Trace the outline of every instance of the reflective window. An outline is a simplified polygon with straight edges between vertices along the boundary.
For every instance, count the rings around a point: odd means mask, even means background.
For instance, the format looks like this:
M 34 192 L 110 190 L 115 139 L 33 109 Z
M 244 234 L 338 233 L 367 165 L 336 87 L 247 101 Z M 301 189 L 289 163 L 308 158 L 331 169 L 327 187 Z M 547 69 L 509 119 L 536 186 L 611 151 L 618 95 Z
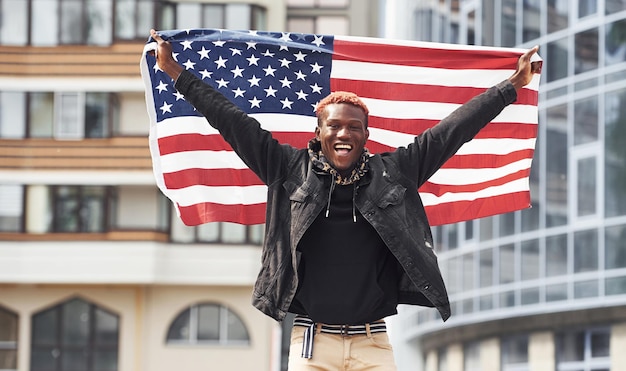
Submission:
M 568 38 L 566 37 L 547 44 L 546 59 L 546 63 L 547 71 L 545 71 L 547 82 L 555 81 L 564 78 L 568 76 L 569 63 L 568 54 Z
M 606 295 L 621 295 L 626 294 L 626 277 L 613 277 L 605 279 L 605 291 Z
M 167 335 L 167 344 L 203 344 L 210 343 L 224 345 L 231 345 L 235 344 L 248 345 L 250 341 L 247 328 L 239 316 L 228 308 L 217 304 L 205 303 L 190 306 L 177 315 L 169 327 Z
M 568 123 L 567 104 L 554 107 L 547 109 L 546 128 L 546 142 L 550 144 L 546 148 L 548 161 L 546 161 L 546 227 L 551 227 L 563 225 L 567 224 L 568 192 L 567 186 L 568 162 L 567 156 L 568 150 Z
M 568 296 L 567 288 L 567 284 L 555 284 L 551 285 L 546 285 L 546 302 L 560 301 L 567 300 Z
M 555 338 L 556 366 L 557 371 L 575 370 L 584 371 L 602 371 L 611 369 L 610 354 L 610 328 L 596 328 L 598 329 L 577 330 L 573 330 L 557 333 Z
M 597 13 L 597 0 L 578 0 L 578 17 L 580 18 L 588 16 Z
M 618 225 L 620 226 L 607 227 L 605 231 L 605 269 L 611 269 L 626 268 L 626 244 L 623 242 L 626 241 L 626 225 Z
M 556 236 L 551 236 L 546 238 L 546 277 L 558 276 L 567 274 L 568 249 L 567 246 L 567 235 L 563 234 Z
M 580 216 L 594 215 L 596 212 L 596 157 L 589 157 L 578 160 L 577 165 L 577 215 Z
M 52 232 L 103 232 L 107 230 L 106 218 L 107 202 L 110 197 L 107 186 L 54 186 L 50 188 L 53 209 Z
M 575 74 L 577 74 L 593 70 L 598 68 L 598 48 L 599 44 L 598 37 L 598 28 L 589 30 L 575 34 L 575 60 L 574 64 Z
M 0 370 L 6 371 L 17 370 L 18 335 L 18 315 L 0 306 Z
M 479 258 L 479 285 L 481 288 L 488 287 L 493 285 L 493 274 L 494 270 L 493 249 L 490 248 L 480 251 Z
M 21 0 L 4 0 L 0 2 L 0 44 L 9 45 L 26 45 L 28 41 L 28 2 Z
M 569 8 L 570 0 L 547 0 L 547 7 L 548 14 L 547 18 L 548 22 L 548 33 L 552 33 L 559 30 L 565 29 L 568 25 Z
M 501 46 L 508 47 L 512 47 L 517 44 L 516 39 L 516 0 L 502 0 L 501 7 L 502 11 L 501 20 Z
M 22 185 L 18 185 L 0 184 L 0 232 L 21 232 L 24 215 L 24 189 Z
M 605 93 L 605 125 L 604 129 L 605 135 L 604 175 L 605 193 L 605 216 L 609 217 L 622 215 L 626 215 L 626 144 L 626 103 L 626 88 L 615 92 Z
M 463 371 L 482 371 L 480 359 L 480 345 L 479 341 L 475 341 L 465 344 L 463 354 L 464 362 L 464 366 Z
M 534 39 L 538 38 L 540 35 L 540 24 L 541 16 L 540 11 L 541 5 L 541 1 L 537 0 L 524 0 L 523 3 L 523 38 L 522 42 L 527 42 Z
M 501 355 L 502 371 L 525 371 L 529 370 L 528 343 L 529 343 L 527 335 L 519 335 L 517 336 L 510 336 L 502 338 L 501 343 Z
M 515 233 L 515 219 L 516 213 L 508 213 L 499 215 L 499 228 L 500 236 L 506 236 L 511 235 Z
M 115 38 L 124 40 L 147 39 L 148 30 L 156 24 L 153 0 L 115 0 Z
M 245 29 L 261 30 L 266 29 L 266 11 L 262 8 L 254 5 L 233 3 L 227 4 L 206 4 L 194 2 L 165 2 L 161 9 L 161 18 L 162 28 L 167 29 L 206 28 Z
M 32 318 L 32 337 L 30 362 L 32 371 L 63 371 L 70 370 L 93 371 L 118 371 L 119 325 L 119 316 L 105 309 L 78 298 L 75 298 L 35 314 Z
M 509 245 L 500 246 L 499 251 L 499 272 L 500 270 L 499 279 L 499 283 L 502 284 L 514 282 L 515 278 L 515 272 L 516 268 L 515 259 L 515 250 L 513 244 L 507 244 Z
M 598 141 L 598 97 L 596 96 L 586 98 L 577 100 L 574 104 L 574 141 L 576 145 Z
M 605 30 L 605 40 L 604 55 L 605 65 L 612 65 L 626 61 L 626 37 L 624 37 L 626 30 L 626 20 L 622 19 L 622 20 L 607 24 Z M 626 5 L 626 0 L 622 3 Z M 607 6 L 608 8 L 608 1 Z
M 469 253 L 462 256 L 463 271 L 462 283 L 462 287 L 464 291 L 470 290 L 474 289 L 474 253 Z
M 596 229 L 590 229 L 590 230 L 574 232 L 574 273 L 578 273 L 598 270 L 599 266 L 598 251 L 598 234 Z
M 626 10 L 626 1 L 622 0 L 605 0 L 605 6 L 606 14 L 609 14 Z
M 522 242 L 521 249 L 521 280 L 527 280 L 536 279 L 540 278 L 540 261 L 539 240 L 531 240 Z
M 264 236 L 264 224 L 250 225 L 244 225 L 226 222 L 214 222 L 202 224 L 196 227 L 196 235 L 195 242 L 229 243 L 234 244 L 262 244 Z
M 0 138 L 15 139 L 20 139 L 25 137 L 26 133 L 26 94 L 19 92 L 0 91 Z
M 289 7 L 348 7 L 350 0 L 287 0 L 286 2 Z

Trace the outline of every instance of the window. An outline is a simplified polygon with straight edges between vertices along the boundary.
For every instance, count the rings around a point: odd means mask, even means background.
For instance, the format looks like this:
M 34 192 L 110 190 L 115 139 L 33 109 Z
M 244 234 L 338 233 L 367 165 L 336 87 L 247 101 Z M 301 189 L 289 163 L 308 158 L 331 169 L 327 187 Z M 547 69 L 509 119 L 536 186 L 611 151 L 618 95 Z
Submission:
M 224 222 L 216 222 L 212 223 L 207 223 L 196 227 L 196 240 L 199 242 L 213 242 L 220 243 L 243 244 L 255 244 L 259 245 L 263 242 L 264 224 L 252 225 L 248 226 L 234 223 Z
M 477 340 L 469 343 L 464 346 L 464 350 L 463 354 L 464 360 L 464 366 L 463 371 L 482 371 L 480 359 L 480 344 Z
M 555 81 L 567 77 L 569 72 L 568 45 L 569 41 L 567 37 L 548 43 L 547 45 L 546 58 L 547 66 L 546 77 L 548 82 Z
M 101 186 L 54 186 L 50 188 L 53 210 L 52 231 L 57 232 L 103 232 L 107 230 L 107 209 L 109 197 L 109 187 Z
M 553 227 L 567 224 L 568 218 L 568 190 L 567 186 L 568 174 L 568 160 L 566 155 L 568 152 L 568 108 L 566 104 L 557 106 L 547 109 L 546 130 L 546 142 L 550 144 L 546 147 L 546 157 L 550 159 L 546 164 L 546 227 Z
M 575 34 L 575 63 L 574 61 L 575 73 L 577 74 L 597 69 L 598 65 L 598 49 L 599 41 L 597 28 Z
M 218 304 L 208 303 L 194 304 L 181 312 L 174 320 L 169 327 L 167 335 L 167 344 L 187 344 L 192 345 L 205 344 L 228 345 L 249 345 L 250 341 L 247 328 L 242 321 L 239 316 L 226 307 Z
M 556 335 L 556 371 L 576 370 L 585 371 L 608 371 L 611 365 L 610 358 L 610 328 L 597 328 L 595 329 L 565 331 Z
M 604 166 L 605 204 L 605 217 L 612 217 L 622 215 L 626 215 L 626 146 L 623 144 L 626 143 L 626 89 L 622 89 L 617 91 L 605 94 L 605 110 L 604 139 L 605 145 Z
M 32 318 L 31 371 L 63 371 L 70 370 L 93 371 L 118 371 L 119 317 L 107 310 L 79 298 L 74 298 L 35 314 Z
M 18 325 L 18 315 L 0 306 L 0 370 L 6 371 L 11 370 L 17 370 L 17 347 Z
M 596 182 L 596 157 L 588 157 L 577 160 L 577 182 L 576 186 L 577 216 L 582 217 L 596 214 L 596 193 L 597 189 Z
M 153 27 L 157 23 L 155 19 L 156 14 L 153 0 L 117 0 L 114 2 L 115 6 L 115 38 L 122 40 L 131 40 L 140 39 L 145 40 L 149 29 Z
M 265 9 L 257 6 L 246 4 L 204 4 L 188 1 L 190 2 L 167 2 L 162 5 L 161 18 L 161 28 L 166 29 L 207 28 L 242 29 L 263 30 L 267 28 L 266 13 Z
M 0 138 L 46 138 L 67 139 L 100 138 L 110 137 L 115 127 L 120 112 L 116 93 L 92 92 L 0 92 Z
M 516 336 L 512 336 L 506 337 L 501 340 L 501 353 L 502 371 L 526 371 L 530 370 L 528 362 L 529 361 L 528 354 L 528 335 L 518 335 Z
M 24 212 L 24 190 L 22 185 L 4 185 L 0 184 L 0 232 L 18 232 L 22 231 Z
M 613 269 L 626 268 L 626 247 L 623 242 L 626 241 L 626 225 L 618 225 L 620 226 L 607 227 L 605 231 L 605 269 Z
M 348 7 L 350 0 L 287 0 L 287 6 L 292 7 Z

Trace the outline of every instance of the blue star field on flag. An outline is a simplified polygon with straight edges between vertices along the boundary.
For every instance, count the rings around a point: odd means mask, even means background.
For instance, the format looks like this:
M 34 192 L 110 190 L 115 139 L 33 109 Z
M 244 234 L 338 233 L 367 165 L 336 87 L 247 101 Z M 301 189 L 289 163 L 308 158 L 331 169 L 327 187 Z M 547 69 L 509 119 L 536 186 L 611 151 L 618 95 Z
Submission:
M 211 85 L 247 113 L 282 113 L 315 116 L 314 111 L 317 102 L 330 93 L 330 76 L 331 70 L 333 37 L 329 35 L 320 35 L 251 31 L 204 30 L 180 30 L 160 32 L 161 37 L 172 45 L 173 56 L 184 68 L 200 77 L 204 81 Z M 184 97 L 174 89 L 172 79 L 159 69 L 153 56 L 147 59 L 149 65 L 158 123 L 169 117 L 199 115 L 191 105 L 184 101 Z

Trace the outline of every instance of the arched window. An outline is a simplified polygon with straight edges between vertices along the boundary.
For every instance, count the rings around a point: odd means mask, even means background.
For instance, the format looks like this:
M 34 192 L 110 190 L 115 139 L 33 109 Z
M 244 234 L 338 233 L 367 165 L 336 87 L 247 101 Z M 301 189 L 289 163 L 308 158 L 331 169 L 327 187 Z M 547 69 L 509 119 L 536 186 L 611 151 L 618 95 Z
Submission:
M 11 370 L 17 370 L 17 346 L 18 324 L 18 315 L 0 306 L 0 370 L 6 371 Z
M 167 344 L 206 344 L 229 345 L 248 345 L 250 342 L 247 329 L 240 317 L 229 309 L 218 304 L 209 303 L 193 304 L 181 312 L 174 320 L 169 327 L 167 335 Z
M 119 316 L 107 310 L 79 298 L 73 298 L 62 303 L 34 314 L 32 318 L 31 371 L 56 371 L 73 370 L 96 371 L 118 371 L 119 321 Z

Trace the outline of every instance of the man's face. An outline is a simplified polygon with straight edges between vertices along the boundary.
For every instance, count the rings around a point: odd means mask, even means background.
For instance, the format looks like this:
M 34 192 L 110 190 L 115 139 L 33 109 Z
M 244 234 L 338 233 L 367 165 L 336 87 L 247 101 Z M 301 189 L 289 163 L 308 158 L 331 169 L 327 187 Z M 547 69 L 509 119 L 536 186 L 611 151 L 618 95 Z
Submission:
M 315 131 L 316 137 L 321 143 L 322 152 L 329 162 L 336 170 L 345 175 L 352 170 L 359 159 L 369 135 L 369 132 L 366 127 L 366 118 L 365 114 L 359 107 L 346 103 L 336 103 L 327 105 L 321 115 L 321 126 L 317 126 Z

